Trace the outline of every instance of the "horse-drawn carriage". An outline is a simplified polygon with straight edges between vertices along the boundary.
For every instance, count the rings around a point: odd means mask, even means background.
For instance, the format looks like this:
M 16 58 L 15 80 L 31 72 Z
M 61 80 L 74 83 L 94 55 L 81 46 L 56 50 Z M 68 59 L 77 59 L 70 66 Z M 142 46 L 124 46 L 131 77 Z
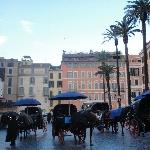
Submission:
M 75 105 L 71 104 L 59 104 L 55 106 L 53 110 L 53 114 L 52 127 L 52 135 L 54 139 L 56 135 L 57 137 L 58 135 L 59 142 L 63 144 L 64 142 L 64 136 L 67 131 L 70 131 L 72 121 L 72 117 L 77 111 L 77 109 Z
M 109 108 L 105 106 L 100 103 L 99 105 L 97 104 L 85 110 L 81 110 L 77 112 L 77 109 L 75 105 L 65 104 L 59 104 L 55 106 L 53 112 L 52 131 L 52 135 L 55 139 L 55 136 L 59 136 L 58 137 L 59 142 L 63 144 L 64 142 L 64 136 L 68 134 L 67 133 L 68 131 L 72 133 L 74 136 L 76 144 L 77 142 L 77 136 L 79 140 L 79 143 L 84 143 L 86 136 L 86 129 L 89 128 L 90 130 L 90 143 L 92 146 L 92 132 L 94 128 L 95 127 L 96 127 L 100 124 L 100 120 L 96 114 L 97 113 L 100 111 L 103 111 Z
M 134 102 L 132 106 L 131 112 L 129 114 L 128 119 L 129 117 L 128 122 L 128 127 L 131 134 L 135 136 L 140 135 L 141 131 L 144 135 L 145 132 L 149 132 L 150 130 L 150 97 L 148 96 L 146 96 L 141 99 Z
M 42 129 L 43 127 L 43 122 L 42 109 L 39 107 L 26 107 L 25 109 L 25 113 L 31 117 L 33 121 L 33 125 L 35 129 Z

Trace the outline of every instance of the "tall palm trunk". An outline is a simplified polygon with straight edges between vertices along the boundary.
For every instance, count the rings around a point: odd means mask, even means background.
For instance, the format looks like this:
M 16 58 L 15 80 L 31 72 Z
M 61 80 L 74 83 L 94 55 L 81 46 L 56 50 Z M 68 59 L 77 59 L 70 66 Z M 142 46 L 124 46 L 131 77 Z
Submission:
M 145 90 L 148 90 L 149 89 L 148 84 L 149 80 L 148 79 L 148 70 L 147 57 L 146 41 L 146 26 L 145 21 L 142 21 L 142 25 L 143 39 L 143 47 L 144 61 L 144 73 L 145 77 L 144 80 L 145 86 Z
M 127 77 L 127 82 L 128 96 L 128 103 L 130 106 L 131 102 L 131 85 L 130 78 L 129 67 L 129 63 L 128 52 L 128 48 L 127 43 L 129 42 L 125 41 L 124 40 L 125 48 L 125 54 L 126 60 L 125 58 L 126 63 L 126 67 Z
M 119 74 L 119 61 L 118 50 L 118 46 L 117 48 L 118 44 L 118 39 L 115 39 L 116 53 L 116 58 L 117 56 L 116 60 L 117 74 L 117 82 L 118 94 L 118 98 L 117 98 L 119 109 L 121 107 L 121 103 L 120 92 L 120 87 Z
M 105 93 L 106 95 L 105 86 L 105 75 L 103 73 L 103 86 L 104 98 L 104 102 L 106 102 L 106 98 Z
M 108 74 L 106 78 L 108 92 L 108 96 L 110 111 L 112 108 L 111 98 L 110 89 L 110 85 L 109 80 L 110 82 L 110 76 Z

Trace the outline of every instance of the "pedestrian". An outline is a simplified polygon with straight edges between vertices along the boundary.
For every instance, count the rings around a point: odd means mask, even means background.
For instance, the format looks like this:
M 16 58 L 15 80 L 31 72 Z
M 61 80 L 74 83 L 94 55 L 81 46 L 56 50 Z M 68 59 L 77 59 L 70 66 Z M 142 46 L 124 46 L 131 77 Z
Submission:
M 16 116 L 12 116 L 12 118 L 11 116 L 8 122 L 7 132 L 6 139 L 5 141 L 8 142 L 10 142 L 10 146 L 15 146 L 16 143 L 15 143 L 18 133 L 18 128 L 17 123 Z
M 50 111 L 47 115 L 47 120 L 49 124 L 51 120 L 51 113 Z

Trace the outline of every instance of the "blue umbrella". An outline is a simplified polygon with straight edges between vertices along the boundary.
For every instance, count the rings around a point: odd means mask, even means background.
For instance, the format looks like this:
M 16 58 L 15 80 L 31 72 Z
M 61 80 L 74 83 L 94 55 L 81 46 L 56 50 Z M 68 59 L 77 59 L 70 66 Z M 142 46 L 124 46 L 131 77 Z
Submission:
M 146 91 L 141 95 L 146 96 L 150 96 L 150 90 L 148 90 Z
M 134 99 L 134 101 L 136 101 L 142 99 L 144 97 L 142 93 L 141 95 L 136 96 Z
M 88 97 L 80 93 L 76 92 L 68 91 L 70 92 L 61 93 L 51 98 L 50 100 L 73 100 L 81 99 L 85 99 Z M 70 101 L 69 102 L 69 116 L 70 114 Z
M 34 106 L 41 105 L 41 104 L 38 100 L 31 98 L 24 98 L 22 99 L 18 99 L 15 104 L 15 106 Z
M 139 100 L 145 97 L 146 96 L 150 96 L 150 90 L 148 90 L 142 93 L 142 94 L 135 97 L 134 100 L 135 101 Z
M 66 93 L 61 93 L 51 98 L 50 100 L 73 100 L 82 99 L 86 99 L 87 97 L 87 96 L 77 92 L 64 92 Z

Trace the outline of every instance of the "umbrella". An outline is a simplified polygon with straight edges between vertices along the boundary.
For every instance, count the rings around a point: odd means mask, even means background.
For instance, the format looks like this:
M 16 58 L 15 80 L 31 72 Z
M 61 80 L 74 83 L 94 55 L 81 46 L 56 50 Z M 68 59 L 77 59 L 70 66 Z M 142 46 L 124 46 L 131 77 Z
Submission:
M 142 93 L 141 95 L 136 96 L 134 99 L 134 101 L 136 101 L 142 99 L 144 97 Z
M 150 96 L 150 90 L 148 90 L 142 93 L 142 94 L 135 97 L 134 100 L 135 101 L 139 100 L 145 97 L 146 96 Z
M 88 97 L 80 93 L 76 92 L 64 92 L 66 93 L 61 93 L 51 98 L 51 100 L 74 100 L 81 99 L 85 99 Z
M 150 96 L 150 90 L 148 90 L 146 91 L 141 95 L 146 96 Z
M 31 98 L 25 98 L 23 99 L 18 99 L 15 104 L 15 106 L 34 106 L 41 105 L 41 104 L 38 100 Z
M 87 96 L 82 94 L 78 92 L 74 92 L 71 91 L 67 92 L 61 93 L 51 98 L 50 100 L 72 100 L 82 99 L 86 99 L 87 97 Z M 70 114 L 70 101 L 69 102 L 69 116 Z

